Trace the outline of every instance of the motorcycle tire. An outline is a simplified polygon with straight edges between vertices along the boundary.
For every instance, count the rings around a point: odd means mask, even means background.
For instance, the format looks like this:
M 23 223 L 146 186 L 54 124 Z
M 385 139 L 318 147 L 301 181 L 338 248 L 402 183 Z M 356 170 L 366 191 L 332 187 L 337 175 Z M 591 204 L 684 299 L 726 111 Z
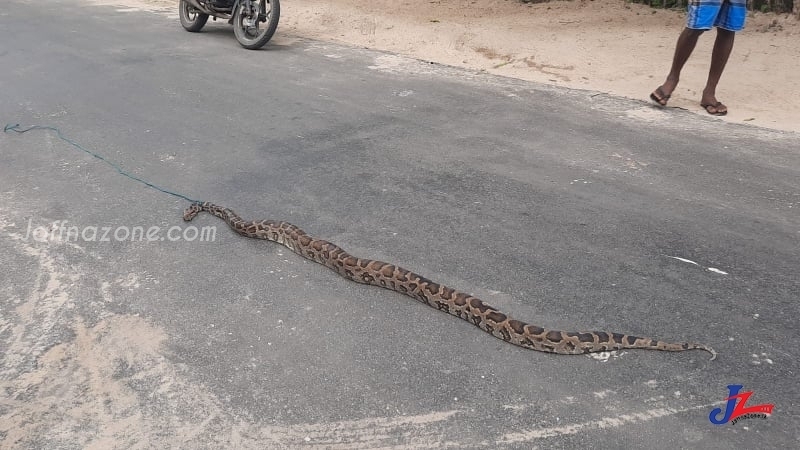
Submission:
M 258 17 L 254 21 L 248 13 L 244 4 L 240 3 L 234 13 L 233 19 L 234 33 L 241 46 L 247 49 L 258 49 L 264 46 L 273 36 L 277 28 L 280 15 L 280 7 L 279 0 L 256 0 L 259 11 Z
M 198 32 L 203 28 L 209 18 L 208 14 L 202 13 L 184 0 L 180 0 L 179 5 L 179 14 L 180 22 L 184 29 L 190 32 Z

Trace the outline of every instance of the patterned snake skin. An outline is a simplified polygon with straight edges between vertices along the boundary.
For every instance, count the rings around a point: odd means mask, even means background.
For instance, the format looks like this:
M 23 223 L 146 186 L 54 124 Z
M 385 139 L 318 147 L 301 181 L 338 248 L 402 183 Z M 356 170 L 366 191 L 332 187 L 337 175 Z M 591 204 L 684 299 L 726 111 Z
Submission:
M 246 237 L 269 240 L 282 244 L 301 256 L 330 268 L 349 280 L 359 283 L 383 287 L 409 296 L 432 307 L 463 319 L 498 338 L 515 345 L 538 351 L 561 354 L 579 354 L 624 349 L 646 349 L 666 351 L 705 350 L 712 355 L 711 360 L 716 359 L 716 353 L 711 347 L 696 343 L 670 343 L 649 338 L 602 331 L 576 332 L 550 330 L 513 319 L 477 298 L 437 283 L 401 267 L 380 261 L 358 258 L 349 254 L 339 246 L 324 240 L 316 239 L 291 223 L 266 220 L 256 221 L 245 221 L 230 209 L 205 202 L 193 204 L 186 209 L 183 217 L 185 221 L 191 221 L 200 211 L 206 211 L 222 219 L 236 232 Z

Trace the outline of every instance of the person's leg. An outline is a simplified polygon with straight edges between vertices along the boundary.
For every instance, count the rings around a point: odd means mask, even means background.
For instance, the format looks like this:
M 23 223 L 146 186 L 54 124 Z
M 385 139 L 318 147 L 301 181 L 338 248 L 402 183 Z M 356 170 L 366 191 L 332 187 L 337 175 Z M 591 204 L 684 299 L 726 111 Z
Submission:
M 662 105 L 666 105 L 669 97 L 678 85 L 681 71 L 691 55 L 695 47 L 699 37 L 705 30 L 685 28 L 679 37 L 677 41 L 671 69 L 665 81 L 653 94 L 656 98 L 655 100 Z
M 716 88 L 731 53 L 734 44 L 735 32 L 727 30 L 719 27 L 713 49 L 710 68 L 707 83 L 702 95 L 701 103 L 710 114 L 723 114 L 727 112 L 727 108 L 716 100 Z
M 717 36 L 714 45 L 707 83 L 702 95 L 701 104 L 709 114 L 718 115 L 723 115 L 727 113 L 727 107 L 719 102 L 716 97 L 716 88 L 731 53 L 734 44 L 735 32 L 743 30 L 747 17 L 746 0 L 725 0 L 714 22 L 714 26 L 717 27 Z
M 677 86 L 680 78 L 681 71 L 695 48 L 698 38 L 703 32 L 712 28 L 724 4 L 733 1 L 747 1 L 745 0 L 703 0 L 701 1 L 690 1 L 687 7 L 687 17 L 686 26 L 678 38 L 670 71 L 664 83 L 655 90 L 650 96 L 652 100 L 662 106 L 666 105 L 669 98 Z

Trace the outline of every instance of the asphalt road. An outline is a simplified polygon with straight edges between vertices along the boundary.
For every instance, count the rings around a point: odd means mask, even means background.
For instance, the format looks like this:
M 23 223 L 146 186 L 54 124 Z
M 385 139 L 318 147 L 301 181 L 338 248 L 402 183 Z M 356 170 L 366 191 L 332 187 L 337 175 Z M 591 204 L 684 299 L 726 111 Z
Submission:
M 642 102 L 515 81 L 365 50 L 293 38 L 280 33 L 262 52 L 241 50 L 227 25 L 216 23 L 200 34 L 184 33 L 175 17 L 65 1 L 29 2 L 10 0 L 0 7 L 0 117 L 4 123 L 57 126 L 67 137 L 142 178 L 185 195 L 231 207 L 245 217 L 286 220 L 359 256 L 392 262 L 479 297 L 522 320 L 560 329 L 602 329 L 712 345 L 720 356 L 711 362 L 705 352 L 627 351 L 606 355 L 556 356 L 513 347 L 468 324 L 395 293 L 352 283 L 276 244 L 239 237 L 209 214 L 185 225 L 180 217 L 187 202 L 143 186 L 43 130 L 0 136 L 0 448 L 160 447 L 209 448 L 386 448 L 793 448 L 800 439 L 798 332 L 800 278 L 800 136 L 719 122 L 677 110 L 660 111 Z M 775 404 L 772 416 L 714 425 L 708 415 L 723 404 L 733 383 L 753 392 L 746 405 Z M 181 234 L 190 227 L 217 226 L 213 243 L 187 239 L 123 242 L 124 229 L 179 226 Z M 110 228 L 110 239 L 66 239 L 55 231 L 64 222 L 81 230 Z

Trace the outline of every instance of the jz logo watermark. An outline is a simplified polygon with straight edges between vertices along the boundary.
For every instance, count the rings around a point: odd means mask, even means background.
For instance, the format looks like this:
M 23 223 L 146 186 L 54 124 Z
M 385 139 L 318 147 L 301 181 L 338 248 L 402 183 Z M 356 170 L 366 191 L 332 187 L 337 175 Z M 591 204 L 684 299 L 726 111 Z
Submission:
M 72 241 L 97 242 L 136 242 L 187 241 L 214 242 L 216 237 L 216 226 L 208 226 L 200 228 L 193 226 L 186 227 L 174 226 L 167 228 L 156 226 L 145 227 L 141 226 L 127 227 L 129 226 L 107 227 L 90 226 L 80 227 L 67 225 L 68 221 L 57 220 L 48 226 L 32 226 L 32 219 L 29 219 L 24 241 L 31 239 L 37 242 L 68 242 Z
M 751 406 L 745 406 L 753 392 L 752 391 L 740 392 L 743 387 L 742 385 L 728 385 L 729 395 L 725 400 L 727 401 L 724 413 L 721 408 L 715 408 L 710 412 L 709 419 L 713 424 L 719 425 L 723 425 L 729 422 L 734 425 L 741 419 L 745 419 L 760 418 L 765 419 L 772 414 L 774 404 L 762 404 Z

